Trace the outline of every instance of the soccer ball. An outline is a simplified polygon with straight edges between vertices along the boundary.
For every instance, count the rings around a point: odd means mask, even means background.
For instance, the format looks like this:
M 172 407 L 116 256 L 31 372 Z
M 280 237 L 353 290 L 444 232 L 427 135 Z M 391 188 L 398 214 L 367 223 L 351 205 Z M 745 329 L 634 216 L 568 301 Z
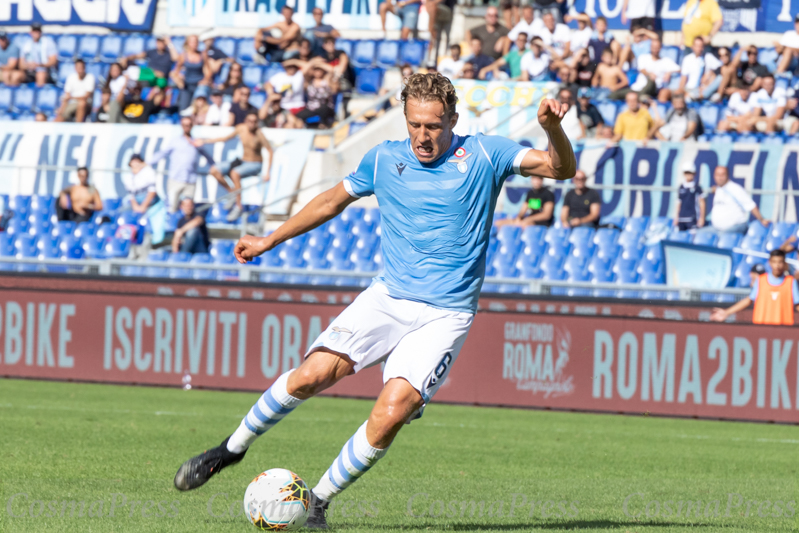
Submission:
M 263 530 L 291 530 L 298 529 L 303 526 L 308 518 L 310 510 L 310 492 L 305 482 L 295 473 L 285 469 L 275 468 L 259 474 L 248 486 L 243 501 L 245 512 L 253 524 Z

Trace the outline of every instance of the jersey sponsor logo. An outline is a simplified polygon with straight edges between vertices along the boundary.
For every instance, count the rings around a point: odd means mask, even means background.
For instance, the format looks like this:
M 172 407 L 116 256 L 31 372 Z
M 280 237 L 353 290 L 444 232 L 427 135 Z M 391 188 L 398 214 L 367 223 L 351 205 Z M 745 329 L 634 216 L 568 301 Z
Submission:
M 404 163 L 397 163 L 396 166 L 398 173 L 401 176 L 406 166 Z
M 428 390 L 435 386 L 438 382 L 445 374 L 452 360 L 452 354 L 448 351 L 437 366 L 426 387 L 427 391 Z
M 569 354 L 572 342 L 570 332 L 563 328 L 556 328 L 551 324 L 524 322 L 506 322 L 502 373 L 505 380 L 515 383 L 517 391 L 529 391 L 534 395 L 540 393 L 546 398 L 569 395 L 574 392 L 573 376 L 568 374 Z

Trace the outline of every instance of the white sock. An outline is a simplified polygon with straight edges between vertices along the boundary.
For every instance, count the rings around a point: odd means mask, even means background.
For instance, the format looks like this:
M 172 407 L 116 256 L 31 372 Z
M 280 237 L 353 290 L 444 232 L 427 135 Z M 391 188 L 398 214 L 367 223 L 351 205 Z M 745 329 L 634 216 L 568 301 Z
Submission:
M 279 377 L 273 384 L 259 399 L 244 418 L 240 425 L 229 439 L 226 448 L 233 453 L 240 453 L 247 449 L 257 438 L 275 425 L 304 401 L 290 395 L 287 391 L 288 376 L 294 371 L 294 368 Z
M 313 489 L 314 494 L 323 501 L 329 501 L 353 483 L 387 453 L 388 448 L 382 449 L 376 448 L 370 445 L 366 436 L 366 430 L 367 422 L 364 423 L 349 440 L 344 446 L 337 458 Z

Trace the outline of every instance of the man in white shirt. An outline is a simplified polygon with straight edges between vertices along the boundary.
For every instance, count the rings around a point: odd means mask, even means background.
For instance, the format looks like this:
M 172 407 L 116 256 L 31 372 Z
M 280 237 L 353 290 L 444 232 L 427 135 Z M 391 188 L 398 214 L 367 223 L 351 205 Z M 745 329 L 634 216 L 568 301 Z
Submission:
M 134 212 L 143 214 L 158 201 L 156 186 L 157 176 L 153 168 L 146 164 L 139 154 L 133 154 L 129 161 L 129 166 L 132 174 L 123 180 L 128 193 L 123 200 L 122 204 L 124 208 L 129 208 Z
M 459 44 L 454 44 L 450 46 L 451 56 L 442 58 L 439 62 L 437 68 L 438 72 L 451 80 L 460 78 L 465 62 L 465 60 L 461 58 L 461 48 Z
M 507 36 L 505 53 L 506 55 L 510 47 L 516 40 L 520 33 L 525 33 L 528 37 L 528 42 L 544 28 L 544 24 L 541 18 L 534 18 L 534 11 L 532 5 L 525 5 L 522 9 L 522 15 L 521 19 L 509 32 Z
M 667 88 L 669 84 L 672 74 L 680 72 L 680 66 L 670 58 L 665 57 L 661 57 L 662 44 L 659 37 L 651 39 L 651 53 L 643 55 L 637 59 L 639 75 L 631 88 L 635 91 L 652 96 L 658 96 L 659 101 L 667 101 L 669 97 Z
M 750 92 L 748 86 L 743 85 L 738 91 L 732 94 L 727 104 L 724 117 L 718 123 L 716 128 L 717 132 L 725 132 L 734 129 L 739 133 L 745 133 L 752 130 L 752 112 L 753 108 L 750 102 Z
M 568 15 L 564 16 L 564 22 L 568 23 L 572 21 L 576 21 L 578 26 L 577 30 L 571 30 L 570 49 L 571 54 L 575 58 L 572 65 L 576 66 L 577 62 L 579 61 L 578 52 L 585 51 L 586 54 L 588 46 L 594 34 L 593 24 L 590 17 L 583 12 L 573 16 Z
M 775 41 L 775 47 L 780 56 L 777 67 L 776 73 L 780 73 L 789 71 L 795 69 L 799 60 L 799 13 L 797 13 L 794 20 L 795 29 L 785 32 L 782 36 L 779 41 Z
M 217 89 L 211 91 L 211 104 L 209 107 L 205 117 L 204 125 L 213 125 L 230 126 L 232 123 L 230 115 L 230 111 L 231 103 L 224 101 L 223 93 Z
M 295 113 L 301 110 L 305 107 L 304 87 L 305 79 L 303 74 L 299 67 L 298 60 L 287 60 L 282 63 L 285 72 L 280 72 L 272 76 L 265 85 L 265 89 L 268 95 L 268 100 L 280 100 L 280 105 L 282 109 Z
M 748 102 L 752 108 L 753 124 L 756 129 L 761 132 L 772 133 L 782 128 L 787 102 L 787 96 L 785 90 L 781 88 L 775 88 L 775 78 L 770 74 L 762 77 L 762 85 L 761 89 L 751 95 Z
M 721 166 L 717 166 L 714 171 L 714 179 L 716 186 L 713 190 L 714 194 L 713 205 L 711 213 L 711 226 L 703 227 L 721 232 L 744 233 L 748 230 L 749 213 L 751 213 L 764 227 L 770 223 L 763 218 L 757 206 L 748 193 L 739 185 L 729 180 L 728 168 Z
M 571 53 L 570 47 L 571 35 L 571 30 L 564 24 L 560 23 L 556 23 L 554 16 L 550 13 L 545 13 L 542 17 L 543 25 L 538 27 L 538 31 L 535 35 L 541 38 L 545 48 L 554 61 L 561 61 L 569 57 Z
M 24 43 L 20 52 L 20 67 L 25 73 L 25 83 L 35 83 L 38 88 L 53 81 L 53 75 L 58 64 L 57 57 L 57 49 L 54 41 L 51 37 L 42 35 L 42 25 L 38 23 L 32 23 L 30 33 L 31 39 Z
M 693 100 L 699 100 L 711 97 L 718 85 L 714 88 L 712 83 L 718 75 L 718 71 L 722 65 L 721 61 L 712 54 L 705 51 L 705 40 L 701 37 L 695 37 L 692 49 L 692 53 L 685 56 L 682 62 L 680 83 L 678 93 L 683 94 Z
M 549 70 L 551 59 L 549 55 L 543 52 L 543 44 L 540 37 L 535 37 L 531 42 L 531 48 L 522 58 L 521 62 L 522 76 L 522 81 L 544 81 L 549 80 Z
M 83 122 L 86 116 L 91 112 L 92 106 L 92 98 L 96 84 L 95 75 L 86 73 L 86 67 L 83 60 L 79 59 L 75 63 L 75 71 L 68 76 L 64 88 L 64 92 L 61 105 L 58 111 L 56 118 L 57 122 L 69 121 L 74 117 L 75 122 Z
M 586 138 L 586 130 L 585 126 L 580 120 L 578 114 L 578 109 L 574 102 L 574 98 L 571 91 L 567 88 L 561 88 L 558 94 L 558 98 L 561 104 L 568 104 L 568 109 L 561 122 L 561 126 L 568 138 L 573 141 Z

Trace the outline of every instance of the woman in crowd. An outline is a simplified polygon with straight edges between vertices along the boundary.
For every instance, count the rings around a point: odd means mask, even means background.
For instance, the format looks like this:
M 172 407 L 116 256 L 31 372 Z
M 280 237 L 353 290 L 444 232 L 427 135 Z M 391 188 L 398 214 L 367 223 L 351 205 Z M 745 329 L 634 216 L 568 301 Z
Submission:
M 178 107 L 179 111 L 183 111 L 191 105 L 195 91 L 204 78 L 204 60 L 202 54 L 199 50 L 199 38 L 195 35 L 191 35 L 186 38 L 184 46 L 184 50 L 178 58 L 177 64 L 170 75 L 175 83 L 181 90 L 178 101 Z
M 123 69 L 119 63 L 114 63 L 110 65 L 108 76 L 105 83 L 104 88 L 109 90 L 112 98 L 116 98 L 118 94 L 124 90 L 126 85 L 126 79 L 123 75 Z
M 237 89 L 244 86 L 243 79 L 243 73 L 242 66 L 235 62 L 230 65 L 230 68 L 228 74 L 224 82 L 218 85 L 217 89 L 222 92 L 225 101 L 229 101 L 232 100 L 234 94 Z
M 335 98 L 338 91 L 338 81 L 334 78 L 335 69 L 323 60 L 311 60 L 302 70 L 305 78 L 306 107 L 295 115 L 308 125 L 325 127 L 331 125 L 335 116 Z

